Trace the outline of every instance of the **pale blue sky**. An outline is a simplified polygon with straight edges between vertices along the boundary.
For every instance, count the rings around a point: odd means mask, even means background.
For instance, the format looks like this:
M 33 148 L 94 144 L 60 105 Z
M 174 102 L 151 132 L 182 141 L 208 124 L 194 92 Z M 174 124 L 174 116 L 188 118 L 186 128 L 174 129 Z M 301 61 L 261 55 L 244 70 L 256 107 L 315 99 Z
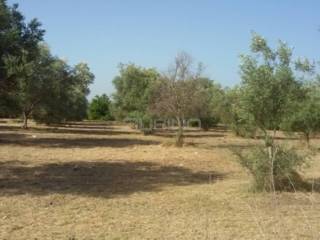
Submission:
M 103 93 L 111 94 L 113 90 L 112 80 L 118 71 L 117 67 L 120 62 L 125 63 L 132 62 L 142 66 L 155 67 L 161 71 L 166 70 L 168 65 L 178 51 L 184 50 L 193 55 L 196 60 L 201 61 L 206 65 L 206 75 L 219 82 L 224 86 L 231 86 L 241 81 L 238 74 L 239 54 L 248 52 L 251 30 L 256 31 L 268 39 L 273 46 L 280 38 L 295 47 L 295 56 L 305 56 L 319 61 L 320 51 L 320 34 L 318 30 L 320 25 L 320 0 L 270 0 L 266 1 L 252 0 L 222 0 L 218 1 L 208 0 L 107 0 L 8 0 L 8 3 L 19 3 L 21 10 L 28 19 L 35 17 L 41 21 L 47 32 L 45 39 L 51 48 L 53 53 L 68 60 L 71 65 L 81 61 L 87 61 L 96 78 L 95 82 L 91 87 L 91 96 Z

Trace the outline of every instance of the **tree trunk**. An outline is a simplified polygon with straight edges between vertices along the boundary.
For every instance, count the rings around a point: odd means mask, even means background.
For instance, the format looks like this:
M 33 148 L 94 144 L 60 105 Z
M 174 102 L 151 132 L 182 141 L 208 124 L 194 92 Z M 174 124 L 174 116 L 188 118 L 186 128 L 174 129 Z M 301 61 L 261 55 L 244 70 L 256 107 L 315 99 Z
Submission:
M 275 129 L 273 132 L 273 137 L 269 136 L 266 130 L 264 130 L 265 138 L 265 146 L 267 150 L 268 154 L 269 162 L 269 169 L 270 179 L 269 186 L 265 186 L 268 188 L 267 190 L 275 192 L 276 188 L 275 186 L 274 171 L 274 161 L 276 156 L 276 150 L 274 142 L 274 138 L 276 133 Z
M 310 146 L 310 133 L 305 133 L 305 137 L 307 142 L 308 149 Z
M 22 128 L 25 129 L 29 128 L 28 127 L 28 121 L 29 113 L 25 112 L 23 112 L 23 124 Z
M 276 155 L 275 151 L 274 146 L 269 146 L 268 149 L 270 164 L 270 185 L 269 187 L 271 191 L 275 192 L 275 188 L 274 173 L 274 165 L 275 153 Z
M 182 147 L 183 145 L 183 123 L 181 119 L 179 118 L 177 118 L 178 125 L 178 129 L 176 137 L 176 146 L 178 147 Z

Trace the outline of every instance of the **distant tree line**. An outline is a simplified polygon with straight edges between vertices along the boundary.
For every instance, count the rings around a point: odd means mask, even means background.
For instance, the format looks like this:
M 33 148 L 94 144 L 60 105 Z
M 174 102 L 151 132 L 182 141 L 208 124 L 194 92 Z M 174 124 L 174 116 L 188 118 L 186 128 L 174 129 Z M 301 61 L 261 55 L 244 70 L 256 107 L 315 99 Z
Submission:
M 193 58 L 186 53 L 182 52 L 177 55 L 167 72 L 160 73 L 153 69 L 148 69 L 131 64 L 120 66 L 120 74 L 114 79 L 115 91 L 113 96 L 114 116 L 119 119 L 137 119 L 145 123 L 139 126 L 153 128 L 152 119 L 174 119 L 177 127 L 176 136 L 176 146 L 183 146 L 183 133 L 186 119 L 196 118 L 201 120 L 203 129 L 207 130 L 219 123 L 229 127 L 237 136 L 256 138 L 262 138 L 265 146 L 257 146 L 249 152 L 234 151 L 239 157 L 241 164 L 251 172 L 254 178 L 254 189 L 259 190 L 275 191 L 280 190 L 291 190 L 304 185 L 297 169 L 305 163 L 306 158 L 301 156 L 294 149 L 288 149 L 276 142 L 276 135 L 279 130 L 287 134 L 300 133 L 305 139 L 308 145 L 312 136 L 320 132 L 320 79 L 315 63 L 307 59 L 293 58 L 293 50 L 284 42 L 280 41 L 275 49 L 271 48 L 267 41 L 260 35 L 253 33 L 250 47 L 251 53 L 241 56 L 240 72 L 241 80 L 240 84 L 231 88 L 223 88 L 218 84 L 203 75 L 202 64 L 194 64 Z
M 48 124 L 71 120 L 81 120 L 85 118 L 96 120 L 136 120 L 140 122 L 139 126 L 152 128 L 155 119 L 174 119 L 178 128 L 177 133 L 177 145 L 183 145 L 183 128 L 186 119 L 197 118 L 201 120 L 201 126 L 205 131 L 219 123 L 229 126 L 237 135 L 254 137 L 261 132 L 266 139 L 270 139 L 269 130 L 275 133 L 279 130 L 301 133 L 309 143 L 311 136 L 320 130 L 319 86 L 320 82 L 315 63 L 307 59 L 294 59 L 292 49 L 285 43 L 280 41 L 277 49 L 272 49 L 264 38 L 257 34 L 252 34 L 251 55 L 241 55 L 240 75 L 242 80 L 240 84 L 231 88 L 223 88 L 216 82 L 204 76 L 202 63 L 196 64 L 191 56 L 184 52 L 178 54 L 166 72 L 161 73 L 154 68 L 146 68 L 132 64 L 119 64 L 119 74 L 113 81 L 115 92 L 110 99 L 107 95 L 96 96 L 88 103 L 89 86 L 95 79 L 87 64 L 83 63 L 72 66 L 53 54 L 43 40 L 45 32 L 38 20 L 34 19 L 27 23 L 17 5 L 9 6 L 5 0 L 0 1 L 0 117 L 23 117 L 24 121 L 23 127 L 27 127 L 27 121 L 31 117 L 37 121 Z
M 316 64 L 307 59 L 293 59 L 293 53 L 286 43 L 279 41 L 278 47 L 274 50 L 270 47 L 265 39 L 254 32 L 250 48 L 252 55 L 241 55 L 240 71 L 242 82 L 231 88 L 223 88 L 214 81 L 207 78 L 203 75 L 202 63 L 195 64 L 193 58 L 184 51 L 178 54 L 169 68 L 167 72 L 161 73 L 153 68 L 145 68 L 131 64 L 120 64 L 120 73 L 113 81 L 115 89 L 111 106 L 113 117 L 120 120 L 131 119 L 139 119 L 144 122 L 143 126 L 151 126 L 152 119 L 174 119 L 178 128 L 176 145 L 183 145 L 183 122 L 187 119 L 197 118 L 201 120 L 201 126 L 205 131 L 219 123 L 226 125 L 238 135 L 245 137 L 255 137 L 261 133 L 267 141 L 271 140 L 269 132 L 271 131 L 275 134 L 279 129 L 289 133 L 298 132 L 302 134 L 309 144 L 310 137 L 320 131 L 320 78 L 316 70 Z
M 184 121 L 188 119 L 195 118 L 201 119 L 203 129 L 207 130 L 218 122 L 219 118 L 218 111 L 218 102 L 223 96 L 224 92 L 220 85 L 202 75 L 202 63 L 195 66 L 193 58 L 185 52 L 181 52 L 176 57 L 173 64 L 166 73 L 159 73 L 155 68 L 145 68 L 131 64 L 126 65 L 120 64 L 120 74 L 113 81 L 116 90 L 113 96 L 113 115 L 116 119 L 128 121 L 138 121 L 137 125 L 145 127 L 152 128 L 154 120 L 160 119 L 165 120 L 174 120 L 178 128 L 176 145 L 183 145 L 183 133 Z

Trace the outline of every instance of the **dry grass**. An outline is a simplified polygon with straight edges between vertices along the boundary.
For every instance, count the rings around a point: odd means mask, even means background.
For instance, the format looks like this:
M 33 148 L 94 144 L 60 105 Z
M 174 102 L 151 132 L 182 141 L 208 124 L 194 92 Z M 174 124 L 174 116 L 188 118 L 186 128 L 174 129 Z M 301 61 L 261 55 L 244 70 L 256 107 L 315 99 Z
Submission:
M 320 199 L 319 188 L 320 168 L 319 139 L 313 140 L 313 148 L 318 149 L 311 167 L 304 172 L 305 179 L 315 179 L 315 192 L 267 194 L 254 194 L 248 191 L 250 176 L 241 168 L 232 152 L 234 148 L 247 149 L 262 142 L 258 140 L 236 138 L 222 127 L 209 132 L 203 132 L 192 130 L 187 131 L 186 146 L 181 149 L 167 146 L 173 133 L 169 131 L 160 131 L 152 136 L 145 136 L 125 126 L 86 122 L 54 127 L 34 126 L 28 131 L 21 130 L 16 123 L 3 121 L 0 124 L 0 239 L 14 240 L 25 239 L 177 239 L 320 239 Z M 303 150 L 300 140 L 294 138 L 287 140 L 285 136 L 280 136 L 278 141 L 285 141 Z

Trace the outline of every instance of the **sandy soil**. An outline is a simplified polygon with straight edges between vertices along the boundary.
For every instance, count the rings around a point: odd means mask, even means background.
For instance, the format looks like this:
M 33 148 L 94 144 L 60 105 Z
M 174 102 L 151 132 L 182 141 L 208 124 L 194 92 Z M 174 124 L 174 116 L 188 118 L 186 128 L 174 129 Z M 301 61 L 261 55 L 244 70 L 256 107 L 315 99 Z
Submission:
M 279 193 L 278 194 L 254 193 L 249 191 L 251 176 L 238 164 L 236 156 L 232 153 L 234 149 L 248 149 L 258 144 L 262 144 L 260 140 L 238 138 L 224 128 L 219 128 L 206 132 L 190 129 L 186 131 L 186 146 L 182 148 L 171 147 L 173 131 L 158 130 L 153 136 L 145 136 L 128 126 L 86 122 L 50 127 L 32 125 L 29 130 L 21 130 L 16 122 L 0 120 L 0 239 L 14 240 L 25 239 L 64 239 L 68 240 L 97 239 L 320 239 L 320 195 L 319 191 L 320 177 L 320 139 L 313 139 L 312 144 L 315 154 L 309 168 L 303 171 L 305 180 L 315 182 L 315 190 L 311 192 Z M 296 137 L 281 135 L 277 140 L 305 151 L 304 143 Z

